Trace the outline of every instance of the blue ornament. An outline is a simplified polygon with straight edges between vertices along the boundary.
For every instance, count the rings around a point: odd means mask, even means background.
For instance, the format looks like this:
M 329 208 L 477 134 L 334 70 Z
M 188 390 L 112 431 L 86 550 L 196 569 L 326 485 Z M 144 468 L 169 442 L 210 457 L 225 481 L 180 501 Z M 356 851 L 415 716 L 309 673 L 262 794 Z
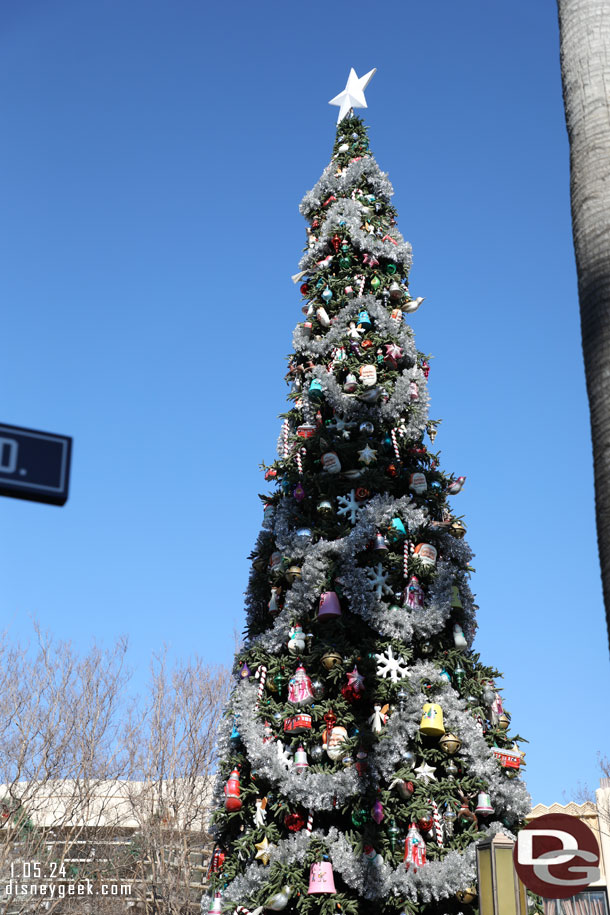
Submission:
M 404 524 L 400 518 L 397 517 L 392 520 L 390 527 L 390 533 L 395 537 L 405 537 L 407 534 Z
M 440 673 L 440 678 L 445 681 L 449 683 L 451 683 L 451 678 L 449 673 L 443 668 Z
M 236 725 L 236 719 L 234 719 L 232 730 L 230 737 L 231 746 L 232 745 L 234 749 L 241 741 L 241 737 Z
M 327 286 L 322 293 L 321 296 L 325 303 L 329 303 L 333 296 L 333 294 L 329 287 Z
M 431 489 L 440 490 L 442 489 L 441 483 L 437 481 L 433 481 L 430 485 Z
M 319 380 L 313 379 L 310 384 L 308 391 L 308 395 L 309 399 L 313 401 L 318 402 L 322 400 L 324 396 L 324 392 L 321 384 Z
M 372 327 L 372 323 L 369 315 L 366 309 L 364 309 L 358 314 L 358 318 L 357 322 L 359 326 L 366 330 L 370 329 Z

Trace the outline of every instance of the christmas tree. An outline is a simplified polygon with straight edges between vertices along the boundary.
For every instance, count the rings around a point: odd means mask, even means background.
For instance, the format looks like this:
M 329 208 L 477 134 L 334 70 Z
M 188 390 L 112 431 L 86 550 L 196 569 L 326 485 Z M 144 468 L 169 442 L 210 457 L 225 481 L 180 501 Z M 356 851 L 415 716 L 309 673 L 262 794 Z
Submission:
M 236 683 L 222 738 L 214 826 L 217 843 L 210 867 L 212 896 L 203 900 L 203 912 L 386 913 L 453 913 L 476 907 L 475 843 L 497 831 L 515 833 L 530 805 L 519 771 L 523 758 L 495 683 L 499 675 L 472 651 L 476 609 L 469 586 L 471 553 L 464 539 L 465 528 L 448 503 L 465 481 L 444 472 L 432 447 L 438 422 L 428 418 L 428 361 L 417 349 L 407 319 L 423 302 L 408 292 L 411 247 L 398 232 L 390 182 L 370 153 L 366 127 L 352 108 L 366 106 L 363 92 L 374 71 L 359 79 L 352 70 L 345 92 L 332 101 L 341 107 L 331 162 L 301 204 L 309 239 L 295 281 L 301 283 L 305 320 L 297 325 L 288 373 L 291 407 L 284 416 L 276 462 L 263 470 L 274 491 L 265 497 L 263 529 L 256 544 L 248 590 L 246 638 L 235 662 Z

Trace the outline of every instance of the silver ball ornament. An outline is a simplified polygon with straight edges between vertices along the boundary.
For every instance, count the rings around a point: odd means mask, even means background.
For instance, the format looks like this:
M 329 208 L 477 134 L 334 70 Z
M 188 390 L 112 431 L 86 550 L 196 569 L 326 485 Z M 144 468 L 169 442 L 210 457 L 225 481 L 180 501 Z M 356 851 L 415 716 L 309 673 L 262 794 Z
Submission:
M 311 683 L 313 694 L 316 699 L 320 699 L 324 696 L 325 692 L 325 684 L 319 679 L 313 679 Z

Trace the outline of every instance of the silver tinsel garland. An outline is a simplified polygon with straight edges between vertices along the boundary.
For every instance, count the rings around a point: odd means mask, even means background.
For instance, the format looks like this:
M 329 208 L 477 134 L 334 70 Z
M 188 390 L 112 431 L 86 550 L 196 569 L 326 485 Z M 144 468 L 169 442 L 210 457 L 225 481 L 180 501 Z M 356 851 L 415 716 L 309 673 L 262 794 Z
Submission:
M 467 544 L 448 533 L 434 533 L 439 555 L 422 610 L 389 610 L 395 600 L 379 598 L 365 569 L 355 559 L 379 531 L 387 531 L 394 518 L 401 518 L 409 535 L 426 529 L 430 518 L 409 494 L 396 498 L 380 493 L 361 505 L 351 531 L 340 539 L 314 541 L 300 533 L 294 501 L 288 497 L 268 511 L 254 552 L 264 557 L 273 549 L 300 566 L 301 575 L 286 592 L 283 607 L 265 631 L 250 640 L 246 649 L 258 648 L 273 655 L 284 654 L 292 625 L 306 623 L 316 612 L 321 594 L 328 589 L 332 572 L 351 610 L 383 638 L 401 640 L 406 646 L 445 633 L 452 614 L 453 586 L 457 586 L 461 603 L 460 619 L 469 647 L 476 632 L 475 606 L 468 582 L 468 566 L 473 556 Z M 420 660 L 409 665 L 398 707 L 392 708 L 382 733 L 367 757 L 368 771 L 361 777 L 353 766 L 326 772 L 296 772 L 278 751 L 279 741 L 264 739 L 264 710 L 257 711 L 257 683 L 239 679 L 231 697 L 230 714 L 220 727 L 219 755 L 229 756 L 231 729 L 235 720 L 251 766 L 283 800 L 314 812 L 329 811 L 361 795 L 368 785 L 390 786 L 418 730 L 427 695 L 423 683 L 434 687 L 434 700 L 441 704 L 446 730 L 458 734 L 462 744 L 458 754 L 472 775 L 483 780 L 503 818 L 486 824 L 487 833 L 506 832 L 530 807 L 528 792 L 520 779 L 506 779 L 466 701 L 442 676 L 437 664 Z M 311 329 L 299 323 L 293 334 L 294 352 L 315 364 L 294 381 L 294 390 L 302 392 L 302 411 L 308 423 L 315 419 L 315 407 L 307 398 L 307 387 L 315 378 L 326 402 L 341 421 L 390 425 L 400 440 L 419 441 L 427 428 L 429 396 L 411 330 L 372 294 L 361 294 L 357 264 L 351 281 L 355 295 L 337 312 L 323 337 L 312 336 Z M 271 853 L 271 863 L 302 866 L 312 839 L 323 839 L 334 869 L 353 891 L 374 902 L 392 896 L 423 902 L 448 898 L 475 882 L 475 851 L 472 845 L 463 851 L 450 850 L 441 861 L 428 861 L 418 872 L 356 854 L 345 835 L 334 828 L 299 832 L 279 841 Z M 385 239 L 362 228 L 362 222 L 375 211 L 375 202 L 389 202 L 394 189 L 371 155 L 352 160 L 338 175 L 333 161 L 301 203 L 301 213 L 309 219 L 324 206 L 324 219 L 299 264 L 308 273 L 329 256 L 329 243 L 335 234 L 348 232 L 354 250 L 395 262 L 406 277 L 411 264 L 411 247 L 392 225 Z M 359 311 L 367 310 L 377 331 L 398 344 L 402 350 L 392 391 L 380 387 L 377 402 L 365 404 L 356 393 L 346 393 L 335 376 L 333 363 Z M 222 900 L 244 905 L 265 886 L 269 868 L 254 860 L 225 889 Z M 248 622 L 255 622 L 266 611 L 262 585 L 265 575 L 253 569 L 246 598 Z M 277 440 L 280 461 L 292 462 L 303 442 L 297 438 L 295 427 Z M 214 806 L 224 805 L 224 779 L 216 781 Z M 351 193 L 366 178 L 370 194 Z M 435 797 L 435 780 L 425 785 L 431 799 Z M 417 384 L 417 400 L 412 398 L 412 383 Z

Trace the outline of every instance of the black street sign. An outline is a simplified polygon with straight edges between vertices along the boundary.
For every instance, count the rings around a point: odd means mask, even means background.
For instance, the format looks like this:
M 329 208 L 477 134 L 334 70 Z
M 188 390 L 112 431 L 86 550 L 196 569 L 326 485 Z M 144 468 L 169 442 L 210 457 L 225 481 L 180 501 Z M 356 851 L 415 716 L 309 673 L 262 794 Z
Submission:
M 14 426 L 0 424 L 0 494 L 16 498 L 59 505 L 64 505 L 68 497 L 70 463 L 72 439 L 68 437 Z

